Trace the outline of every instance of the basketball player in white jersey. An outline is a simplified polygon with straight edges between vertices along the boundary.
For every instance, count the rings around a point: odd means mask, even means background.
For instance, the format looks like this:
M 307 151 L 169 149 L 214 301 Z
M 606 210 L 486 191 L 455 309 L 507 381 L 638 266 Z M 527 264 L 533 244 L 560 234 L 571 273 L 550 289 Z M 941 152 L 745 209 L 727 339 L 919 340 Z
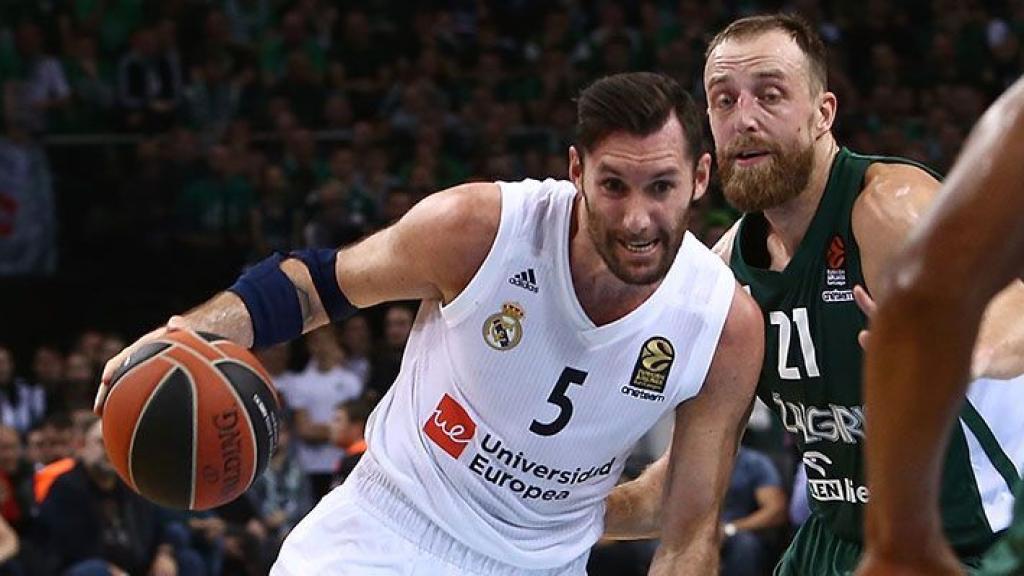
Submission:
M 423 299 L 397 381 L 372 415 L 367 430 L 368 450 L 348 481 L 325 497 L 288 537 L 272 573 L 279 576 L 318 574 L 584 574 L 589 549 L 603 532 L 604 499 L 615 484 L 633 444 L 668 410 L 676 411 L 672 463 L 666 482 L 663 538 L 651 574 L 716 574 L 719 509 L 763 355 L 763 324 L 756 304 L 737 284 L 727 267 L 685 230 L 689 205 L 706 191 L 711 159 L 702 150 L 699 116 L 691 99 L 673 79 L 639 72 L 604 78 L 583 91 L 578 102 L 578 144 L 569 150 L 571 182 L 555 180 L 466 184 L 429 196 L 393 226 L 341 251 L 304 251 L 268 259 L 242 276 L 232 288 L 151 334 L 177 328 L 215 332 L 254 348 L 288 339 L 364 307 L 391 300 Z M 101 410 L 109 376 L 131 347 L 107 365 L 96 409 Z

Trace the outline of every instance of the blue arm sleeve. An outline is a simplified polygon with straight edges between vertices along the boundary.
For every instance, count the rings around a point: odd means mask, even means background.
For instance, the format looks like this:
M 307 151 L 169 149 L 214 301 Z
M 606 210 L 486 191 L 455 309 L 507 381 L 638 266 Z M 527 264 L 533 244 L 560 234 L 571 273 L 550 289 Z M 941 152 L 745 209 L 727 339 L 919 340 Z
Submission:
M 340 289 L 335 270 L 338 251 L 333 249 L 308 249 L 306 250 L 291 252 L 290 257 L 298 259 L 304 263 L 308 269 L 320 299 L 329 318 L 334 322 L 347 318 L 357 311 Z
M 272 255 L 249 269 L 228 289 L 242 299 L 252 320 L 254 348 L 260 348 L 291 340 L 301 335 L 303 330 L 302 312 L 295 285 L 280 268 L 281 262 L 288 258 L 299 259 L 307 268 L 319 297 L 330 320 L 335 322 L 353 315 L 357 310 L 343 294 L 338 283 L 335 271 L 337 251 L 329 249 L 308 249 L 291 253 L 287 258 L 279 254 Z
M 252 322 L 253 336 L 253 348 L 260 348 L 291 340 L 301 335 L 303 327 L 301 308 L 295 286 L 280 268 L 280 263 L 285 259 L 279 254 L 274 254 L 247 270 L 228 290 L 239 296 L 245 304 Z

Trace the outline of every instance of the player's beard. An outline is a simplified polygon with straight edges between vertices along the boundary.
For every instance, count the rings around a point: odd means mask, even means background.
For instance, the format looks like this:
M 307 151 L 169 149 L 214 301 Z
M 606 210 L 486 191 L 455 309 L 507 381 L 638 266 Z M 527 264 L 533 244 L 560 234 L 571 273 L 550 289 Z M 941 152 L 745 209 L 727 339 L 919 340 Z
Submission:
M 814 143 L 804 148 L 785 149 L 781 146 L 764 142 L 752 137 L 739 137 L 729 148 L 717 154 L 719 173 L 724 195 L 729 204 L 744 213 L 759 212 L 779 206 L 797 197 L 806 188 L 814 163 Z M 752 166 L 740 167 L 736 165 L 736 153 L 739 149 L 756 149 L 769 151 L 770 157 Z
M 636 270 L 620 258 L 620 240 L 627 243 L 631 240 L 647 241 L 653 238 L 631 238 L 623 233 L 617 233 L 609 229 L 607 223 L 595 210 L 591 210 L 586 194 L 584 192 L 584 201 L 587 205 L 587 233 L 609 270 L 622 282 L 632 285 L 651 285 L 663 279 L 671 267 L 687 230 L 688 210 L 682 209 L 675 220 L 674 230 L 658 228 L 655 235 L 658 242 L 659 257 L 655 266 L 642 270 Z

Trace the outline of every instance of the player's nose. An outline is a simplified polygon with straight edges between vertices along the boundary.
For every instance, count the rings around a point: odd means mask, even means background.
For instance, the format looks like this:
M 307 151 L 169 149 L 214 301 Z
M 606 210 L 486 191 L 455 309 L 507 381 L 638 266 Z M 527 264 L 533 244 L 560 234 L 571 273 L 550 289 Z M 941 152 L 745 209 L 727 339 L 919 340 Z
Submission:
M 633 194 L 627 202 L 624 214 L 623 226 L 629 235 L 642 235 L 650 228 L 652 220 L 651 210 L 653 209 L 650 203 L 646 202 L 642 194 Z
M 760 112 L 756 98 L 749 94 L 744 93 L 739 96 L 736 103 L 735 124 L 736 132 L 743 133 L 757 132 L 760 127 Z

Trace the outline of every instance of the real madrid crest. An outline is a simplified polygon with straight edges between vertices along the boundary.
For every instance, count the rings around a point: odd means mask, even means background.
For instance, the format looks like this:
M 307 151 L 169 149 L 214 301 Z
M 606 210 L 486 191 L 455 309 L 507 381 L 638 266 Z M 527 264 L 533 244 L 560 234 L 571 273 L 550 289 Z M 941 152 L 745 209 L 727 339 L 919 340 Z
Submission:
M 501 312 L 493 314 L 486 319 L 483 326 L 483 337 L 486 343 L 495 350 L 504 351 L 509 350 L 518 345 L 522 338 L 523 331 L 521 321 L 525 314 L 523 307 L 517 302 L 504 302 Z

